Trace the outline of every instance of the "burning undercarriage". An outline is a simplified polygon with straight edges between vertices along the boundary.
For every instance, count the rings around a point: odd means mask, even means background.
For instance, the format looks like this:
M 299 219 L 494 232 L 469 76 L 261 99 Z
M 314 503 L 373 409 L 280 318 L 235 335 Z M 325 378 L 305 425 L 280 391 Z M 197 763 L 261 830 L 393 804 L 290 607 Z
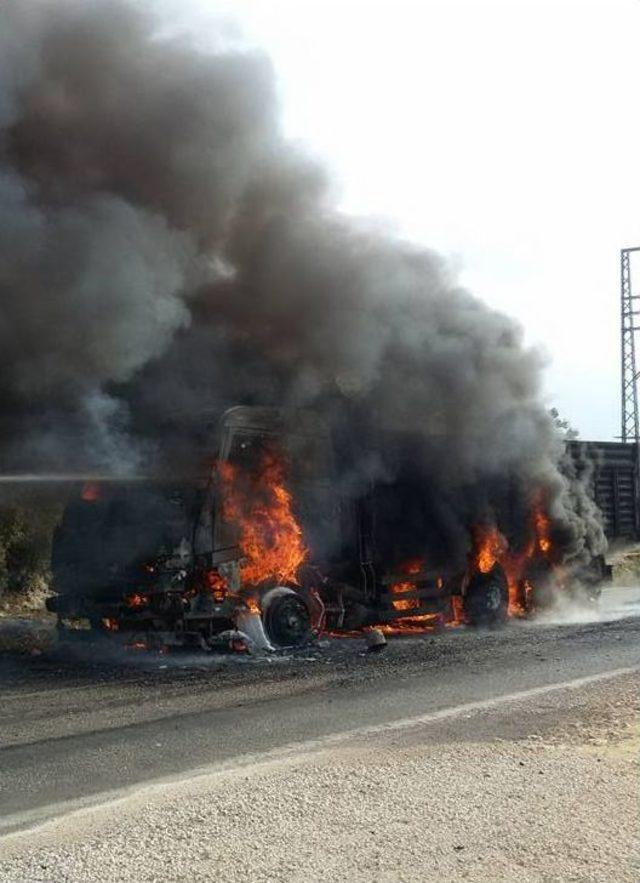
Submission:
M 587 584 L 593 597 L 604 574 L 603 560 L 595 559 L 579 573 L 563 568 L 552 543 L 552 527 L 541 498 L 533 499 L 519 546 L 510 543 L 495 523 L 469 524 L 469 543 L 464 560 L 447 559 L 430 538 L 433 528 L 419 504 L 426 491 L 419 481 L 347 481 L 328 430 L 315 415 L 301 412 L 286 417 L 273 409 L 238 407 L 226 413 L 219 426 L 216 462 L 199 479 L 177 483 L 155 481 L 86 483 L 68 506 L 54 540 L 52 565 L 56 595 L 47 604 L 57 614 L 60 635 L 70 639 L 108 635 L 131 647 L 164 649 L 174 646 L 267 650 L 300 646 L 322 631 L 349 633 L 375 626 L 387 632 L 416 632 L 465 623 L 496 628 L 508 618 L 549 604 L 557 591 Z

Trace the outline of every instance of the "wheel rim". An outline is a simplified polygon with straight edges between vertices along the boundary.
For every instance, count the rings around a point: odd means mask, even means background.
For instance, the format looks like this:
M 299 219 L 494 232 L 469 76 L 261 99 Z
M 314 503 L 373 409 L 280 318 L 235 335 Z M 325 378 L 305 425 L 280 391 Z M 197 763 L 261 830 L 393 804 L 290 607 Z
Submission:
M 502 595 L 500 589 L 497 585 L 492 585 L 487 589 L 486 598 L 486 606 L 489 611 L 494 612 L 498 611 L 500 609 L 502 602 Z
M 465 599 L 465 610 L 470 624 L 483 623 L 488 624 L 501 622 L 506 618 L 508 607 L 508 590 L 506 580 L 501 569 L 495 568 L 493 573 L 485 574 L 478 574 L 470 581 Z
M 266 611 L 265 624 L 269 639 L 275 644 L 282 646 L 294 646 L 300 644 L 308 637 L 310 629 L 310 613 L 304 601 L 294 594 L 281 596 L 270 603 Z

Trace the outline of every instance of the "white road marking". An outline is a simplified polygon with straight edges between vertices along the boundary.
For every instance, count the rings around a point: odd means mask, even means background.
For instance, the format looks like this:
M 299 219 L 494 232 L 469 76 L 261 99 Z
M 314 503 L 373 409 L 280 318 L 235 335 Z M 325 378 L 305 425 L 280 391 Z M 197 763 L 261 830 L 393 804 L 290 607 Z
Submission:
M 468 717 L 478 712 L 489 710 L 511 702 L 517 702 L 567 689 L 577 689 L 584 686 L 622 676 L 640 672 L 640 666 L 632 666 L 595 674 L 562 682 L 558 682 L 446 708 L 436 711 L 383 723 L 364 726 L 345 731 L 329 734 L 313 739 L 290 743 L 258 754 L 247 754 L 204 768 L 199 769 L 181 777 L 180 780 L 213 773 L 217 770 L 244 766 L 246 762 L 253 763 L 270 760 L 293 754 L 306 754 L 334 745 L 384 734 L 409 730 L 440 721 L 460 717 Z
M 467 703 L 385 723 L 368 725 L 325 735 L 318 738 L 289 743 L 260 753 L 244 754 L 181 774 L 164 777 L 128 788 L 99 793 L 86 797 L 41 807 L 0 819 L 0 840 L 26 835 L 35 828 L 42 829 L 66 817 L 89 813 L 103 807 L 110 807 L 144 795 L 148 798 L 155 793 L 198 779 L 251 766 L 265 766 L 278 760 L 320 752 L 334 746 L 389 733 L 406 731 L 444 720 L 471 716 L 476 713 L 560 691 L 578 689 L 584 686 L 640 672 L 640 666 L 632 666 L 602 672 L 566 681 L 557 682 Z M 10 829 L 7 834 L 1 834 L 3 829 Z

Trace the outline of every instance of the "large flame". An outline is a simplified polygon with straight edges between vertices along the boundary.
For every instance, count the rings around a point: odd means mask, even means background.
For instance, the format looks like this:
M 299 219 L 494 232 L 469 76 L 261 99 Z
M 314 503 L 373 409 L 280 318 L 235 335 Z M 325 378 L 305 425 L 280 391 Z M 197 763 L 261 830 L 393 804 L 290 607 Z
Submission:
M 308 556 L 301 528 L 293 512 L 292 495 L 286 486 L 284 461 L 274 451 L 264 452 L 257 467 L 249 471 L 229 462 L 218 464 L 218 471 L 223 520 L 238 527 L 238 544 L 242 553 L 241 576 L 243 587 L 248 588 L 267 582 L 297 583 L 299 569 Z M 470 572 L 489 573 L 497 563 L 504 569 L 509 588 L 509 614 L 522 615 L 527 608 L 524 592 L 532 590 L 526 583 L 527 568 L 531 559 L 541 555 L 548 559 L 552 556 L 551 524 L 539 499 L 533 503 L 530 519 L 530 538 L 525 547 L 514 551 L 495 524 L 476 525 L 472 532 L 473 549 L 470 559 Z M 418 577 L 426 567 L 423 559 L 413 559 L 399 567 L 399 573 L 407 576 L 390 586 L 391 604 L 394 610 L 404 615 L 394 622 L 380 626 L 386 632 L 395 633 L 424 631 L 448 625 L 460 625 L 464 620 L 461 597 L 452 597 L 450 614 L 414 614 L 421 606 L 420 598 L 403 597 L 417 589 Z M 437 586 L 444 588 L 441 578 Z
M 475 558 L 475 567 L 482 573 L 489 573 L 496 564 L 502 561 L 508 548 L 508 544 L 506 540 L 499 530 L 494 526 L 489 526 L 484 525 L 476 527 L 474 532 Z
M 507 540 L 495 525 L 482 525 L 476 527 L 473 532 L 474 538 L 474 552 L 472 570 L 489 573 L 497 563 L 501 565 L 505 573 L 509 589 L 509 614 L 514 615 L 521 614 L 523 610 L 520 595 L 520 581 L 523 570 L 530 555 L 528 550 L 521 555 L 510 552 Z
M 265 452 L 257 469 L 248 474 L 229 462 L 219 464 L 218 469 L 222 499 L 222 516 L 226 522 L 236 525 L 239 530 L 239 546 L 244 559 L 241 569 L 241 578 L 244 585 L 254 586 L 266 581 L 285 582 L 297 582 L 298 571 L 309 553 L 303 541 L 301 528 L 293 514 L 291 493 L 285 487 L 283 462 L 274 454 Z
M 517 551 L 510 549 L 508 542 L 495 525 L 485 525 L 476 527 L 474 531 L 474 569 L 487 574 L 496 564 L 500 564 L 504 570 L 509 588 L 509 615 L 522 615 L 527 609 L 527 598 L 533 589 L 525 578 L 528 563 L 534 558 L 541 555 L 548 559 L 552 556 L 551 523 L 544 510 L 542 501 L 539 496 L 533 503 L 530 521 L 530 540 L 522 551 Z

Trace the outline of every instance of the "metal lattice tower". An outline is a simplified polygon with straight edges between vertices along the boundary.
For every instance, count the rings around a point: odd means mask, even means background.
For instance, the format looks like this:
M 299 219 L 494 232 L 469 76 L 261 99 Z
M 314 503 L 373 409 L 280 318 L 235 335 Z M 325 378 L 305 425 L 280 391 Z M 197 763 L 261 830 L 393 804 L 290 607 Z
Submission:
M 640 299 L 640 295 L 633 293 L 630 255 L 635 252 L 640 252 L 640 246 L 621 250 L 621 437 L 623 442 L 632 441 L 640 444 L 640 435 L 637 386 L 638 374 L 636 364 L 636 332 L 640 328 L 635 323 L 640 311 L 636 305 Z

